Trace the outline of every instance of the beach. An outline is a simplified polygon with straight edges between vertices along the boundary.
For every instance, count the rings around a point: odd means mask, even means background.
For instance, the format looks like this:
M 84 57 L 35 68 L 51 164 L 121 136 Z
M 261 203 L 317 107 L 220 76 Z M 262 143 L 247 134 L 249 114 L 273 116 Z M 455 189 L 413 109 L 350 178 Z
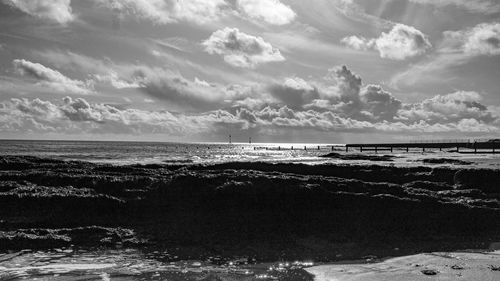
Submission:
M 0 248 L 3 252 L 34 251 L 50 251 L 56 248 L 73 252 L 77 249 L 132 249 L 149 254 L 156 260 L 176 263 L 194 260 L 209 264 L 226 265 L 235 261 L 242 265 L 302 261 L 324 264 L 349 260 L 377 261 L 384 258 L 434 252 L 449 252 L 466 249 L 487 251 L 491 244 L 500 241 L 500 196 L 496 185 L 500 180 L 500 170 L 490 167 L 480 168 L 466 159 L 451 161 L 447 158 L 425 155 L 424 159 L 438 159 L 415 162 L 415 154 L 407 165 L 395 165 L 394 155 L 322 153 L 324 157 L 315 156 L 318 160 L 310 163 L 307 156 L 303 162 L 271 161 L 255 161 L 188 163 L 161 163 L 111 164 L 106 161 L 77 161 L 45 156 L 5 155 L 0 156 L 1 205 Z M 309 273 L 320 276 L 317 269 L 308 269 Z M 296 269 L 312 278 L 302 267 Z M 332 274 L 332 269 L 323 274 Z

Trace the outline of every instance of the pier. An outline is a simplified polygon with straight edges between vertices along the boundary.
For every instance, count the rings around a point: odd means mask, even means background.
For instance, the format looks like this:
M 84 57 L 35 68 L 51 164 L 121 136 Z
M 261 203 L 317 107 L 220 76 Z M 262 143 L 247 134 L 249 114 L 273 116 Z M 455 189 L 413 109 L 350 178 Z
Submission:
M 397 143 L 351 143 L 345 145 L 345 151 L 349 153 L 349 150 L 358 150 L 362 152 L 372 151 L 376 152 L 381 151 L 387 151 L 392 152 L 396 150 L 410 152 L 410 148 L 414 151 L 416 149 L 423 152 L 433 149 L 442 151 L 443 149 L 461 153 L 497 153 L 500 149 L 500 139 L 476 139 L 474 140 L 464 139 L 458 140 L 442 140 L 420 141 Z

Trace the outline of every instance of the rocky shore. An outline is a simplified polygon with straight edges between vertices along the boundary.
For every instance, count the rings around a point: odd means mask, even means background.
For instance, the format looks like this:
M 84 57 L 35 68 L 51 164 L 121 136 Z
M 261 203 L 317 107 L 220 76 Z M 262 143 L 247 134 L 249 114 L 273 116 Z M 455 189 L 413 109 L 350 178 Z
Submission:
M 168 250 L 165 259 L 220 259 L 242 257 L 252 260 L 311 259 L 318 261 L 330 261 L 349 258 L 411 254 L 426 251 L 437 251 L 486 247 L 491 242 L 500 241 L 500 170 L 433 167 L 402 167 L 371 165 L 344 165 L 324 164 L 318 165 L 241 162 L 206 165 L 183 164 L 175 165 L 136 165 L 120 166 L 48 159 L 26 156 L 0 156 L 0 251 L 70 246 L 85 247 L 113 247 L 120 246 Z

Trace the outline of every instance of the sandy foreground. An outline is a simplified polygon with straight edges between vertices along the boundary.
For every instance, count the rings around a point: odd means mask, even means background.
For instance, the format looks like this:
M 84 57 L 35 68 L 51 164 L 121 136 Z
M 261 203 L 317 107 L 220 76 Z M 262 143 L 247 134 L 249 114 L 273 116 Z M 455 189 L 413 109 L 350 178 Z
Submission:
M 382 280 L 390 281 L 395 280 L 410 280 L 414 281 L 423 280 L 468 280 L 495 281 L 500 280 L 500 251 L 493 252 L 475 253 L 461 252 L 453 252 L 449 253 L 443 252 L 429 253 L 393 258 L 381 262 L 369 264 L 336 264 L 316 266 L 305 269 L 315 276 L 315 280 L 320 281 L 360 281 L 369 280 L 371 281 Z

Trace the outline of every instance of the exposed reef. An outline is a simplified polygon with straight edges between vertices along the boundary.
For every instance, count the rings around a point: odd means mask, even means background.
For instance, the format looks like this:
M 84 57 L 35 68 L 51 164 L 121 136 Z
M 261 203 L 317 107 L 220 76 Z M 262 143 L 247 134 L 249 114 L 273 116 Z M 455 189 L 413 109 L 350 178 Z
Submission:
M 53 247 L 70 245 L 85 246 L 127 245 L 137 247 L 152 247 L 168 249 L 176 258 L 193 258 L 246 256 L 262 260 L 295 259 L 333 260 L 343 258 L 354 258 L 372 254 L 379 256 L 483 246 L 500 238 L 500 170 L 464 169 L 445 167 L 401 167 L 370 165 L 343 165 L 327 164 L 315 165 L 280 163 L 241 162 L 204 165 L 185 164 L 165 165 L 136 165 L 120 166 L 19 156 L 0 156 L 0 250 Z
M 378 161 L 393 161 L 393 158 L 397 157 L 396 156 L 390 155 L 380 155 L 360 154 L 344 154 L 333 152 L 328 154 L 320 156 L 320 157 L 327 158 L 331 158 L 343 160 L 359 160 Z
M 419 161 L 423 162 L 421 163 L 430 164 L 445 164 L 464 165 L 470 165 L 473 163 L 469 161 L 459 160 L 460 159 L 441 158 L 426 158 Z

